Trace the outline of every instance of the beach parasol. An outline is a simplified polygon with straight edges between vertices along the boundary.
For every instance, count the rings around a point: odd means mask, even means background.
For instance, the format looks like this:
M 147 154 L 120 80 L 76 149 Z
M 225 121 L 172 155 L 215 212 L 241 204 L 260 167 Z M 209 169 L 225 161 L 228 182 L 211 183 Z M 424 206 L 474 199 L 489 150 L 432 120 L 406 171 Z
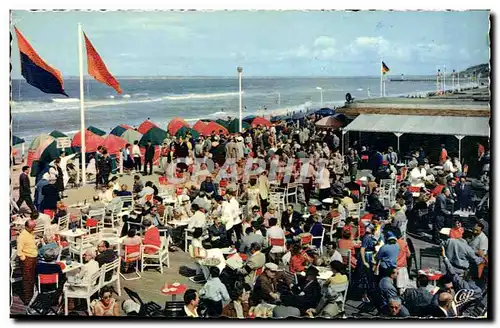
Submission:
M 192 128 L 183 126 L 177 131 L 175 135 L 177 138 L 181 137 L 185 138 L 188 133 L 195 139 L 198 139 L 200 135 L 200 133 Z
M 134 144 L 135 140 L 140 141 L 143 135 L 141 133 L 137 131 L 132 129 L 129 129 L 124 132 L 123 133 L 120 137 L 124 139 L 129 143 Z
M 120 126 L 128 130 L 129 129 L 135 129 L 133 127 L 126 124 L 121 124 Z
M 120 137 L 126 130 L 127 132 L 127 128 L 124 127 L 120 125 L 118 126 L 117 126 L 111 130 L 110 135 L 114 135 Z
M 168 133 L 172 136 L 174 136 L 180 128 L 184 126 L 189 127 L 189 124 L 183 119 L 179 118 L 175 118 L 171 120 L 168 125 L 167 128 Z
M 202 134 L 203 130 L 207 127 L 207 123 L 206 123 L 201 120 L 199 120 L 194 124 L 192 128 L 201 134 Z
M 137 130 L 142 134 L 144 135 L 147 132 L 152 128 L 154 127 L 158 127 L 159 126 L 152 122 L 148 119 L 149 120 L 146 120 L 140 124 Z
M 12 138 L 12 146 L 13 146 L 24 143 L 26 141 L 23 139 L 13 135 Z
M 243 121 L 244 121 L 249 123 L 254 120 L 257 116 L 255 115 L 249 115 L 245 117 L 244 116 Z
M 32 142 L 29 147 L 28 152 L 27 165 L 30 166 L 32 165 L 33 161 L 37 160 L 41 162 L 49 163 L 55 159 L 60 156 L 62 149 L 57 149 L 57 143 L 56 138 L 46 134 L 43 134 L 36 137 Z M 64 150 L 67 155 L 74 153 L 73 148 L 68 148 Z
M 227 129 L 229 127 L 230 121 L 219 119 L 218 118 L 215 122 L 220 125 L 226 128 Z
M 98 128 L 93 126 L 90 126 L 86 129 L 89 131 L 99 136 L 103 136 L 106 135 L 106 132 Z
M 52 131 L 49 135 L 55 138 L 69 137 L 67 135 L 57 130 L 53 130 L 55 131 Z
M 330 116 L 335 114 L 335 110 L 328 108 L 322 108 L 318 110 L 313 114 L 324 116 Z
M 229 133 L 238 133 L 239 131 L 239 119 L 233 119 L 229 124 L 228 128 L 227 128 Z M 244 121 L 242 121 L 242 127 L 243 129 L 247 129 L 251 128 L 251 125 L 248 123 Z
M 97 151 L 97 147 L 103 144 L 104 142 L 104 138 L 88 130 L 85 130 L 85 151 L 88 153 L 96 152 Z M 72 144 L 71 142 L 72 147 L 81 147 L 81 133 L 80 131 L 75 134 L 75 135 L 72 140 Z
M 315 123 L 316 126 L 322 128 L 330 128 L 337 129 L 344 126 L 346 122 L 345 117 L 335 115 L 333 116 L 328 116 L 321 119 Z
M 293 120 L 300 120 L 305 119 L 303 118 L 307 116 L 307 113 L 297 112 L 293 114 L 291 118 Z
M 208 136 L 212 134 L 213 131 L 215 134 L 219 134 L 220 131 L 227 136 L 228 132 L 227 128 L 215 122 L 212 121 L 207 123 L 205 128 L 204 129 L 201 134 Z
M 125 148 L 125 146 L 128 142 L 124 139 L 115 135 L 111 134 L 104 139 L 104 141 L 103 146 L 107 149 L 109 154 L 111 155 L 115 155 L 118 157 L 119 154 L 121 149 Z
M 261 126 L 271 127 L 272 125 L 270 121 L 262 117 L 257 117 L 252 120 L 251 125 L 252 127 L 256 127 L 260 125 Z
M 143 134 L 142 138 L 140 139 L 139 144 L 140 146 L 144 146 L 146 145 L 148 140 L 150 140 L 152 144 L 152 145 L 156 146 L 157 145 L 162 145 L 163 141 L 168 137 L 168 133 L 164 130 L 160 128 L 156 127 L 152 127 L 147 133 Z

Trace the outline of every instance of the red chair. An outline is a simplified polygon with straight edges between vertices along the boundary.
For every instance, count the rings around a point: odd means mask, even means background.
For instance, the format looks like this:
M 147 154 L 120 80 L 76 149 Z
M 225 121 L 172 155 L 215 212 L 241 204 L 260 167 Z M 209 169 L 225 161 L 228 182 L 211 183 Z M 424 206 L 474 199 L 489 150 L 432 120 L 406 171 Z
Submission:
M 270 238 L 269 241 L 270 245 L 273 246 L 279 246 L 284 247 L 285 245 L 285 238 Z
M 48 209 L 47 209 L 43 211 L 43 213 L 49 215 L 53 220 L 55 213 L 55 211 Z
M 311 244 L 313 236 L 310 233 L 309 235 L 305 235 L 301 237 L 301 245 L 306 245 Z
M 408 188 L 408 192 L 409 191 L 413 193 L 417 193 L 420 192 L 420 187 L 413 186 L 409 186 Z
M 261 268 L 257 268 L 254 272 L 254 275 L 252 281 L 253 279 L 253 285 L 255 285 L 255 283 L 258 277 L 263 273 L 264 269 L 264 267 L 259 267 Z
M 138 245 L 125 245 L 125 249 L 124 253 L 122 257 L 122 263 L 125 263 L 125 267 L 127 270 L 129 262 L 130 263 L 134 263 L 135 261 L 135 271 L 134 273 L 138 276 L 131 278 L 129 278 L 125 277 L 120 271 L 120 276 L 124 279 L 128 281 L 132 280 L 136 280 L 141 278 L 141 276 L 138 270 L 139 266 L 139 261 L 141 258 L 141 244 L 136 244 Z
M 49 292 L 50 291 L 55 291 L 59 286 L 59 276 L 58 272 L 53 274 L 39 274 L 38 277 L 38 290 L 41 294 L 42 293 L 42 289 L 41 288 L 44 284 L 46 288 L 48 284 L 50 286 Z M 55 284 L 55 288 L 53 288 L 54 283 Z

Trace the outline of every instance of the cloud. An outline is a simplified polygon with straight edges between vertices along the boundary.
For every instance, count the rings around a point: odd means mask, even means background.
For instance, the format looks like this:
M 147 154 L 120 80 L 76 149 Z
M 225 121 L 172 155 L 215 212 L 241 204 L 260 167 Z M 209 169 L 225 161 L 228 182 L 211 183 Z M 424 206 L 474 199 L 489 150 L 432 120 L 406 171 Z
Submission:
M 308 47 L 302 44 L 295 48 L 280 54 L 282 57 L 309 58 L 324 60 L 332 58 L 339 53 L 338 49 L 336 47 L 336 40 L 330 37 L 324 36 L 319 36 L 313 41 L 311 46 Z

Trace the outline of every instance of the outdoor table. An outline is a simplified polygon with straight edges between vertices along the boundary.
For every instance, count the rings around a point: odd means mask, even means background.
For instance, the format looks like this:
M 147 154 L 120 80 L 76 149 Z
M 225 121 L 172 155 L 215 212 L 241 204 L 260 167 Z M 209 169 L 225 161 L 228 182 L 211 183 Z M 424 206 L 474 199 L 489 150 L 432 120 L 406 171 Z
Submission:
M 435 287 L 436 285 L 436 281 L 440 279 L 440 278 L 445 274 L 439 271 L 436 271 L 432 269 L 422 269 L 418 271 L 419 274 L 426 275 Z
M 63 273 L 67 273 L 83 267 L 83 264 L 76 261 L 71 261 L 70 264 L 66 264 L 66 262 L 62 262 L 62 261 L 56 263 L 61 267 Z
M 174 220 L 174 221 L 167 222 L 167 224 L 172 225 L 176 227 L 178 227 L 187 226 L 189 223 L 189 221 Z
M 220 249 L 224 255 L 232 255 L 237 253 L 237 250 L 235 248 L 229 247 L 225 247 L 227 248 L 220 248 Z
M 318 269 L 319 273 L 318 279 L 322 280 L 326 280 L 330 278 L 333 274 L 333 273 L 329 268 L 325 267 L 315 267 Z
M 183 295 L 184 293 L 187 289 L 187 285 L 184 284 L 174 283 L 173 284 L 164 286 L 160 289 L 160 292 L 165 295 L 171 295 L 172 297 L 172 301 L 175 302 L 176 300 L 176 296 L 179 295 Z
M 68 238 L 76 238 L 84 236 L 87 232 L 88 231 L 79 228 L 74 231 L 72 230 L 67 230 L 59 232 L 59 235 Z
M 321 206 L 322 204 L 322 202 L 316 199 L 310 199 L 309 204 L 311 206 Z
M 229 258 L 226 261 L 226 265 L 230 268 L 234 270 L 236 270 L 242 268 L 244 265 L 244 260 L 241 256 L 245 254 L 234 254 L 227 257 Z
M 458 210 L 454 212 L 453 213 L 454 216 L 466 217 L 475 216 L 475 212 L 469 211 Z

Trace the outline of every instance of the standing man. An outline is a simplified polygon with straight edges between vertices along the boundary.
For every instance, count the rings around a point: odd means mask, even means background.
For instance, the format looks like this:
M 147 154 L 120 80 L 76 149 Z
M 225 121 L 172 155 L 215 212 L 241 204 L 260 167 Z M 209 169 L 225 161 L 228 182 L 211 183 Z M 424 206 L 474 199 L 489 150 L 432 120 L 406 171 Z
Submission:
M 36 222 L 30 218 L 25 224 L 25 229 L 20 234 L 17 239 L 17 254 L 22 262 L 23 276 L 23 303 L 28 304 L 33 296 L 35 274 L 35 270 L 37 263 L 38 250 L 35 239 L 34 232 L 36 226 Z
M 103 149 L 102 156 L 99 160 L 98 167 L 98 173 L 100 177 L 101 181 L 105 185 L 107 185 L 109 181 L 109 176 L 112 170 L 112 164 L 107 149 Z
M 147 140 L 147 144 L 145 147 L 145 158 L 143 175 L 148 175 L 147 172 L 147 167 L 149 163 L 149 175 L 153 175 L 153 160 L 155 152 L 155 148 L 156 147 L 152 146 L 151 140 Z
M 58 158 L 56 158 L 54 162 L 55 168 L 57 171 L 56 183 L 56 187 L 59 193 L 61 199 L 64 198 L 64 176 L 63 171 L 60 165 L 61 159 L 59 156 Z
M 452 212 L 448 210 L 447 205 L 447 201 L 450 197 L 451 193 L 449 187 L 444 187 L 440 195 L 437 196 L 435 206 L 435 221 L 433 225 L 434 234 L 433 238 L 435 243 L 440 244 L 441 240 L 440 235 L 440 230 L 444 227 L 446 220 L 452 213 Z
M 95 155 L 94 159 L 95 157 L 96 175 L 96 189 L 98 188 L 101 183 L 102 185 L 102 177 L 101 177 L 99 165 L 101 157 L 102 157 L 102 146 L 98 146 Z
M 141 155 L 140 148 L 138 144 L 139 143 L 138 140 L 135 140 L 132 149 L 132 153 L 134 160 L 135 171 L 138 172 L 142 171 L 141 170 Z
M 30 184 L 29 173 L 30 169 L 29 166 L 23 166 L 22 171 L 22 172 L 19 177 L 19 198 L 17 202 L 17 205 L 19 209 L 23 203 L 23 202 L 27 202 L 26 203 L 30 209 L 31 212 L 35 212 L 36 210 L 33 204 L 33 202 L 31 196 L 31 189 Z

